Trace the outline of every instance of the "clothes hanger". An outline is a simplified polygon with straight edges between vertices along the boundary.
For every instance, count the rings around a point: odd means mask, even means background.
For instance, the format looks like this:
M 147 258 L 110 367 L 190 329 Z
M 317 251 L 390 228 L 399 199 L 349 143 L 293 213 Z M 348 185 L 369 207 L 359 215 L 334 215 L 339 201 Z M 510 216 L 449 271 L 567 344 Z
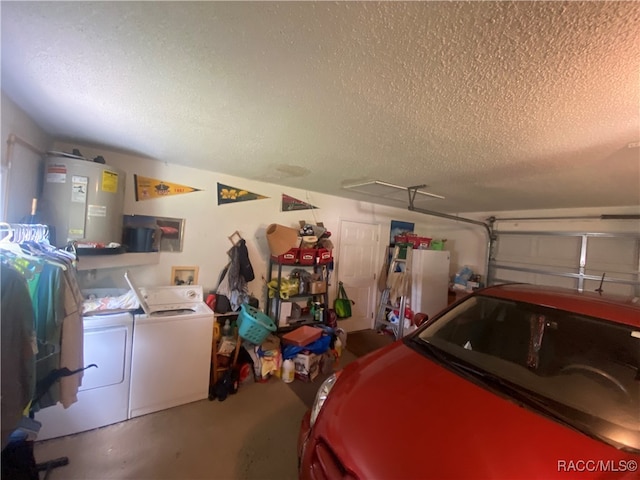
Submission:
M 40 245 L 36 240 L 46 234 L 48 237 L 48 227 L 41 225 L 20 224 L 8 225 L 11 230 L 11 238 L 5 237 L 0 242 L 0 248 L 5 254 L 14 255 L 13 259 L 9 258 L 10 263 L 19 268 L 22 274 L 27 278 L 41 268 L 42 262 L 46 262 L 62 269 L 66 271 L 68 267 L 60 258 L 53 260 L 51 256 L 38 247 L 34 247 L 34 245 Z M 18 259 L 30 262 L 30 264 L 21 264 Z M 42 227 L 47 227 L 44 231 Z
M 11 253 L 18 256 L 24 256 L 26 255 L 22 248 L 19 246 L 20 234 L 15 225 L 11 225 L 2 223 L 2 227 L 8 227 L 9 234 L 2 238 L 0 242 L 0 249 L 5 252 Z
M 10 224 L 4 222 L 0 222 L 0 233 L 4 233 L 5 235 L 1 238 L 0 239 L 0 244 L 7 242 L 7 243 L 10 242 L 13 236 L 13 230 Z
M 17 226 L 19 235 L 23 240 L 19 242 L 24 251 L 38 255 L 46 255 L 45 259 L 51 263 L 62 268 L 66 271 L 68 262 L 72 263 L 77 260 L 75 254 L 57 248 L 49 243 L 49 226 L 42 224 L 22 224 Z

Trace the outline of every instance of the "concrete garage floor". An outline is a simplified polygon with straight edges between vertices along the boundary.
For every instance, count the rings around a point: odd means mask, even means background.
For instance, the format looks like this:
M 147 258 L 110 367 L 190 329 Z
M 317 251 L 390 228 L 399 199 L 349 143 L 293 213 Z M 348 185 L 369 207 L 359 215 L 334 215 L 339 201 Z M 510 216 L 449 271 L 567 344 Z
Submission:
M 115 479 L 147 480 L 246 479 L 284 480 L 297 478 L 297 437 L 302 416 L 313 401 L 324 374 L 311 383 L 297 381 L 287 384 L 274 377 L 266 383 L 252 383 L 241 386 L 237 394 L 222 402 L 204 400 L 147 415 L 91 431 L 35 443 L 35 461 L 40 462 L 64 456 L 69 457 L 69 464 L 52 470 L 49 480 L 92 480 Z M 342 367 L 358 357 L 346 350 L 341 360 Z
M 228 397 L 224 402 L 204 400 L 154 413 L 102 428 L 69 436 L 35 443 L 35 461 L 41 462 L 62 456 L 69 457 L 69 465 L 52 470 L 49 480 L 89 480 L 116 479 L 149 480 L 173 479 L 177 480 L 216 479 L 297 479 L 297 463 L 296 444 L 300 421 L 308 406 L 282 381 L 275 378 L 266 383 L 243 385 L 236 395 Z

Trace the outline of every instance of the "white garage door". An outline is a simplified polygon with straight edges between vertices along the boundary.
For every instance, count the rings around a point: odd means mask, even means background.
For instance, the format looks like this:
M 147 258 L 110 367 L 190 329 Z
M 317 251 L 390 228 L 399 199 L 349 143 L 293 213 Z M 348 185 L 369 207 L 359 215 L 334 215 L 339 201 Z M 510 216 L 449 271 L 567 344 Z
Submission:
M 599 288 L 604 273 L 603 290 L 608 293 L 628 295 L 640 295 L 640 235 L 634 234 L 574 233 L 542 232 L 504 232 L 496 231 L 496 240 L 490 263 L 491 283 L 521 282 L 570 288 L 588 291 L 593 291 Z

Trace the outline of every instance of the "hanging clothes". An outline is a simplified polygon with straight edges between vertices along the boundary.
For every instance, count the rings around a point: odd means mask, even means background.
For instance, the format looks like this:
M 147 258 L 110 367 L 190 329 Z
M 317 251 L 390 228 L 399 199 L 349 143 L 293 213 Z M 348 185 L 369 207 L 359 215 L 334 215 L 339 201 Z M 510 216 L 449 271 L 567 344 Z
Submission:
M 81 313 L 82 295 L 78 284 L 73 255 L 53 247 L 45 240 L 35 241 L 30 238 L 19 243 L 11 243 L 4 239 L 0 243 L 0 259 L 3 265 L 10 267 L 20 274 L 26 283 L 31 306 L 33 310 L 36 336 L 35 359 L 35 383 L 40 382 L 55 370 L 66 368 L 71 371 L 79 371 L 79 374 L 62 378 L 52 386 L 36 405 L 32 405 L 33 411 L 56 404 L 59 400 L 66 409 L 77 401 L 77 391 L 81 384 L 83 361 L 83 327 Z
M 249 258 L 245 240 L 240 238 L 228 252 L 230 260 L 221 273 L 219 282 L 215 293 L 226 296 L 229 300 L 232 311 L 238 311 L 243 303 L 249 303 L 250 297 L 248 290 L 247 283 L 255 278 L 254 272 L 251 264 Z
M 32 298 L 35 313 L 38 348 L 36 359 L 36 382 L 41 381 L 50 371 L 60 368 L 60 359 L 63 313 L 63 304 L 60 297 L 64 294 L 60 279 L 61 269 L 45 262 L 38 277 L 36 289 Z M 56 404 L 60 397 L 60 383 L 53 385 L 46 395 L 42 397 L 37 407 L 41 408 Z
M 77 401 L 77 393 L 81 383 L 83 375 L 80 370 L 84 367 L 83 344 L 84 331 L 81 313 L 82 309 L 83 296 L 79 287 L 75 270 L 69 269 L 63 272 L 64 290 L 64 301 L 63 334 L 61 340 L 61 353 L 60 362 L 61 368 L 66 368 L 72 371 L 79 371 L 74 375 L 66 376 L 60 379 L 60 401 L 65 409 Z
M 27 284 L 23 276 L 16 270 L 2 263 L 0 273 L 1 286 L 0 317 L 1 327 L 0 331 L 1 373 L 1 421 L 2 449 L 7 445 L 9 436 L 15 428 L 23 414 L 25 408 L 33 397 L 35 392 L 35 355 L 36 351 L 35 336 L 35 317 Z
M 248 250 L 246 246 L 246 242 L 244 239 L 240 239 L 238 243 L 232 248 L 236 250 L 237 256 L 238 267 L 239 273 L 242 277 L 247 283 L 255 279 L 255 275 L 248 254 Z

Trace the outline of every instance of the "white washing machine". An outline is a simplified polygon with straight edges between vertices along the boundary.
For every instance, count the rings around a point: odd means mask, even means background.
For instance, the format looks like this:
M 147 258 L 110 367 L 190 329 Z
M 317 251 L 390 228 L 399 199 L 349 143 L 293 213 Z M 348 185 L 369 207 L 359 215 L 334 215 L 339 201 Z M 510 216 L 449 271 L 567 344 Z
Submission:
M 126 277 L 132 289 L 138 294 L 140 303 L 145 313 L 134 315 L 134 328 L 131 369 L 131 384 L 129 404 L 129 418 L 208 398 L 210 365 L 214 317 L 213 312 L 204 302 L 202 286 L 137 287 L 127 273 Z
M 83 339 L 84 365 L 96 364 L 98 368 L 92 367 L 85 370 L 77 396 L 78 401 L 65 410 L 60 403 L 37 411 L 34 418 L 42 424 L 36 440 L 44 440 L 85 431 L 123 421 L 128 419 L 129 401 L 130 372 L 133 330 L 133 315 L 129 313 L 112 314 L 88 316 L 83 317 L 84 334 Z

